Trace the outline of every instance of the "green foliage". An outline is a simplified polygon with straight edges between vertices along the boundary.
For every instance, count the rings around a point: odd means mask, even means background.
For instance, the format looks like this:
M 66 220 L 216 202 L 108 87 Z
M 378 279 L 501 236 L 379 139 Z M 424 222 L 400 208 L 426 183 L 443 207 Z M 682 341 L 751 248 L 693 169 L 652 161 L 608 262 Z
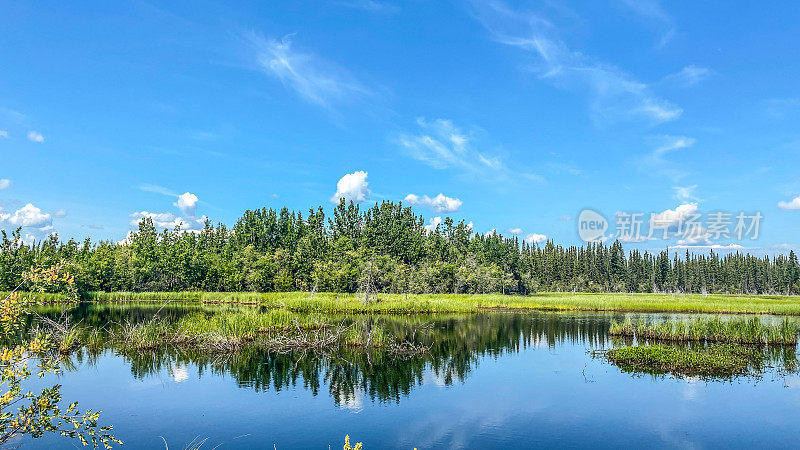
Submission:
M 467 223 L 446 218 L 433 230 L 425 230 L 423 218 L 401 203 L 381 202 L 363 211 L 358 204 L 341 202 L 335 207 L 331 218 L 326 218 L 323 208 L 311 209 L 305 217 L 302 212 L 269 209 L 247 210 L 231 229 L 206 222 L 203 230 L 191 234 L 178 229 L 157 231 L 151 219 L 145 218 L 123 243 L 60 241 L 57 236 L 29 244 L 23 243 L 18 229 L 9 236 L 3 231 L 0 246 L 0 290 L 11 290 L 21 279 L 23 270 L 33 265 L 47 265 L 63 260 L 75 278 L 75 285 L 80 292 L 141 292 L 164 291 L 229 292 L 357 292 L 364 283 L 364 273 L 368 271 L 377 293 L 528 294 L 539 291 L 592 292 L 775 294 L 800 294 L 800 268 L 796 254 L 760 257 L 737 253 L 721 257 L 717 254 L 677 256 L 665 250 L 655 254 L 634 250 L 626 254 L 618 241 L 609 246 L 600 243 L 563 247 L 550 242 L 540 246 L 497 234 L 485 235 L 474 233 Z M 44 287 L 44 292 L 60 292 L 60 286 Z
M 123 443 L 111 434 L 112 426 L 98 427 L 99 411 L 88 410 L 82 413 L 77 410 L 77 402 L 71 403 L 63 410 L 60 405 L 62 399 L 59 384 L 36 393 L 24 389 L 25 382 L 33 373 L 31 366 L 35 367 L 38 378 L 48 373 L 58 374 L 60 370 L 58 357 L 55 351 L 68 351 L 79 344 L 80 335 L 73 329 L 69 329 L 60 339 L 60 343 L 55 343 L 50 334 L 38 333 L 30 339 L 14 345 L 4 345 L 0 350 L 0 388 L 2 392 L 0 399 L 0 446 L 19 434 L 38 438 L 47 433 L 57 433 L 63 436 L 78 439 L 83 445 L 110 448 L 112 443 Z M 29 290 L 36 292 L 60 289 L 75 300 L 74 280 L 71 275 L 63 271 L 60 263 L 47 268 L 33 268 L 24 272 L 19 287 L 25 284 Z M 14 290 L 5 297 L 0 304 L 0 323 L 2 327 L 2 342 L 17 342 L 12 337 L 18 335 L 22 322 L 21 315 L 26 309 L 26 301 Z

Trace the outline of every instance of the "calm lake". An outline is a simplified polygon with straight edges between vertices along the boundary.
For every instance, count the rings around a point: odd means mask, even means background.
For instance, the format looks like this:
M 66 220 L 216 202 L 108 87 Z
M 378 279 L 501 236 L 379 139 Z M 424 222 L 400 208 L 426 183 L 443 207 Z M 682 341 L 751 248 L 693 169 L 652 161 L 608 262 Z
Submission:
M 627 315 L 595 313 L 494 313 L 463 315 L 362 317 L 358 320 L 381 321 L 385 326 L 405 328 L 432 327 L 438 337 L 426 355 L 402 359 L 355 350 L 334 355 L 278 354 L 250 350 L 234 355 L 212 355 L 180 350 L 121 355 L 108 350 L 92 356 L 85 352 L 73 355 L 56 381 L 63 385 L 64 399 L 79 400 L 81 408 L 102 409 L 102 423 L 114 423 L 116 436 L 125 441 L 124 449 L 163 448 L 181 449 L 194 440 L 208 439 L 202 448 L 242 448 L 315 449 L 340 448 L 346 433 L 369 449 L 588 447 L 711 448 L 724 444 L 728 448 L 797 448 L 800 437 L 800 376 L 781 371 L 779 365 L 758 378 L 711 381 L 624 373 L 590 352 L 616 345 L 607 333 L 612 319 L 621 320 Z M 71 318 L 96 327 L 131 317 L 146 321 L 160 306 L 83 304 L 68 311 Z M 40 440 L 22 439 L 23 448 L 74 448 L 80 443 L 50 435 Z M 168 306 L 158 314 L 176 316 L 208 307 L 185 304 Z M 654 320 L 675 315 L 629 315 L 641 319 Z M 42 386 L 56 382 L 55 376 L 38 383 Z M 42 314 L 57 314 L 50 308 Z

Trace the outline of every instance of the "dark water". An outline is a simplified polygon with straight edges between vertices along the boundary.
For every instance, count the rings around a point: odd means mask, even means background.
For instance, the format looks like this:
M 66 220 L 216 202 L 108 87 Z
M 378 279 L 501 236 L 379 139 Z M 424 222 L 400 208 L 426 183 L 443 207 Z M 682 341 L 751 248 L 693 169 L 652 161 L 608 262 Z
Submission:
M 103 409 L 102 422 L 115 424 L 116 435 L 125 441 L 125 448 L 163 448 L 182 449 L 195 438 L 208 439 L 202 448 L 310 448 L 341 448 L 345 433 L 368 448 L 531 448 L 535 447 L 766 448 L 797 448 L 800 443 L 800 376 L 770 369 L 761 379 L 743 378 L 727 382 L 627 374 L 587 352 L 614 345 L 607 335 L 610 320 L 624 317 L 610 314 L 494 313 L 448 316 L 368 318 L 390 328 L 417 330 L 436 336 L 427 355 L 401 360 L 378 353 L 347 351 L 334 355 L 278 355 L 252 350 L 235 355 L 213 355 L 182 351 L 122 355 L 108 351 L 92 356 L 85 353 L 74 355 L 59 378 L 65 399 L 78 399 L 82 408 Z M 69 312 L 73 319 L 99 327 L 131 316 L 146 320 L 157 308 L 84 305 Z M 80 444 L 57 437 L 23 441 L 23 448 L 71 448 Z M 204 308 L 194 305 L 173 305 L 160 312 L 175 317 Z

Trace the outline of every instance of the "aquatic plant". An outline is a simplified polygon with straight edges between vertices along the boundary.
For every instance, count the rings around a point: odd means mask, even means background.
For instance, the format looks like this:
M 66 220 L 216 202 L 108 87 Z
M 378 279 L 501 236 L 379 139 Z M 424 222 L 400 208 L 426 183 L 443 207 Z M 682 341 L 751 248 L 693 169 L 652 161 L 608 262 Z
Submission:
M 617 348 L 604 352 L 602 356 L 625 372 L 657 374 L 670 374 L 684 376 L 691 376 L 728 378 L 740 375 L 758 374 L 763 368 L 766 354 L 760 349 L 752 347 L 730 344 L 717 344 L 698 348 L 680 348 L 660 345 L 648 346 L 633 346 Z

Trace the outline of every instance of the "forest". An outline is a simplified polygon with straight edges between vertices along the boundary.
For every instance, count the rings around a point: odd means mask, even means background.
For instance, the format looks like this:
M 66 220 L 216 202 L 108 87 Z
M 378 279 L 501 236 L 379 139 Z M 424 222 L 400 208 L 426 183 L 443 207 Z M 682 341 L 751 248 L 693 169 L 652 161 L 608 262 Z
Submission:
M 332 217 L 326 217 L 322 207 L 303 212 L 263 208 L 245 211 L 232 228 L 207 221 L 201 231 L 158 230 L 148 217 L 123 242 L 62 241 L 56 234 L 43 241 L 24 243 L 18 230 L 3 234 L 0 249 L 0 290 L 12 290 L 19 282 L 25 269 L 62 262 L 74 276 L 79 292 L 150 291 L 239 291 L 274 292 L 287 291 L 419 293 L 482 293 L 531 294 L 545 291 L 764 294 L 797 294 L 800 290 L 800 268 L 796 254 L 759 257 L 739 252 L 723 255 L 685 253 L 625 251 L 619 241 L 564 247 L 549 241 L 540 246 L 496 233 L 485 235 L 475 233 L 467 223 L 446 218 L 434 229 L 426 229 L 423 218 L 401 203 L 385 201 L 368 208 L 342 200 L 334 209 Z

